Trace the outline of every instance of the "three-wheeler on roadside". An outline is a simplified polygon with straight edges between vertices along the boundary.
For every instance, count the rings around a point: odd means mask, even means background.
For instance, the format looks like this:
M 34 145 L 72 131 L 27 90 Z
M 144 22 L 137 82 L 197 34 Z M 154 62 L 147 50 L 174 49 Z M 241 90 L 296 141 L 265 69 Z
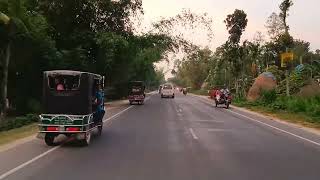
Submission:
M 136 102 L 141 105 L 144 104 L 145 96 L 145 87 L 144 82 L 140 81 L 133 81 L 129 83 L 129 92 L 128 99 L 130 104 L 134 104 L 132 103 Z
M 58 135 L 62 134 L 68 137 L 72 136 L 82 144 L 85 145 L 89 145 L 91 140 L 91 136 L 94 130 L 97 130 L 99 136 L 101 134 L 103 125 L 104 107 L 104 95 L 103 91 L 104 87 L 104 76 L 86 72 L 63 70 L 58 70 L 56 71 L 47 71 L 43 73 L 43 114 L 40 115 L 39 132 L 39 137 L 44 138 L 45 142 L 48 146 L 56 146 L 55 139 Z

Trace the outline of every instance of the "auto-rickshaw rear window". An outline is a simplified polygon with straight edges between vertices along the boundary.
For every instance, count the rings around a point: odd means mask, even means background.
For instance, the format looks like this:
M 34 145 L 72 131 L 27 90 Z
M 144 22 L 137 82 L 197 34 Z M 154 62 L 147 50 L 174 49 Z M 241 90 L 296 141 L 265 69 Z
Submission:
M 48 84 L 50 88 L 58 91 L 63 91 L 78 90 L 80 86 L 80 75 L 49 75 L 48 78 Z
M 163 89 L 172 89 L 172 86 L 170 85 L 164 85 Z

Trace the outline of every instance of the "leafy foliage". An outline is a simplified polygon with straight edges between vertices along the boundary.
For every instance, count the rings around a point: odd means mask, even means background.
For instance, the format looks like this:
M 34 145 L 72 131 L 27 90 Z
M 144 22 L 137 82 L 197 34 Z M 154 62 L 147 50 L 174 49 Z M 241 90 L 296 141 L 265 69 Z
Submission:
M 233 44 L 237 44 L 240 42 L 241 36 L 244 31 L 246 27 L 248 22 L 247 15 L 243 10 L 240 10 L 236 9 L 233 14 L 228 15 L 225 21 L 224 21 L 226 24 L 226 26 L 230 35 L 229 38 L 229 42 Z
M 0 0 L 0 11 L 6 14 L 11 18 L 12 26 L 3 26 L 6 24 L 0 22 L 0 37 L 7 38 L 7 42 L 1 41 L 0 46 L 0 62 L 2 62 L 5 48 L 8 42 L 12 42 L 10 61 L 8 71 L 8 98 L 12 107 L 18 115 L 41 110 L 39 103 L 41 98 L 42 72 L 46 70 L 59 69 L 68 69 L 92 72 L 107 75 L 107 86 L 116 88 L 118 97 L 126 96 L 127 81 L 136 80 L 146 81 L 148 86 L 156 86 L 163 80 L 162 71 L 156 71 L 153 63 L 162 60 L 166 51 L 172 47 L 171 37 L 164 35 L 152 34 L 134 35 L 134 28 L 131 19 L 143 13 L 141 0 L 128 0 L 118 1 L 108 0 L 104 1 L 96 0 L 14 0 Z
M 280 14 L 272 13 L 267 20 L 266 26 L 270 39 L 269 41 L 264 41 L 262 33 L 257 33 L 253 41 L 245 40 L 241 41 L 241 37 L 247 25 L 248 21 L 246 13 L 242 10 L 236 9 L 232 14 L 228 15 L 225 21 L 229 36 L 226 42 L 217 48 L 215 52 L 211 53 L 209 60 L 202 67 L 191 63 L 193 61 L 188 61 L 180 63 L 174 82 L 199 89 L 200 87 L 191 82 L 197 81 L 203 83 L 202 80 L 206 75 L 205 81 L 210 88 L 217 86 L 227 85 L 231 89 L 236 91 L 235 97 L 240 98 L 244 98 L 252 85 L 256 77 L 260 74 L 266 71 L 270 72 L 276 77 L 278 85 L 275 92 L 279 95 L 284 95 L 286 90 L 285 73 L 285 69 L 281 67 L 280 54 L 287 51 L 293 52 L 294 58 L 290 68 L 291 74 L 289 78 L 290 94 L 293 95 L 300 91 L 301 88 L 316 79 L 320 79 L 320 74 L 319 64 L 317 59 L 320 59 L 320 49 L 315 52 L 310 51 L 310 43 L 300 39 L 295 39 L 290 35 L 287 20 L 289 15 L 289 11 L 293 4 L 293 0 L 283 0 L 279 6 Z M 299 72 L 295 72 L 294 68 L 303 63 L 303 69 Z M 203 68 L 203 73 L 201 73 L 199 68 Z

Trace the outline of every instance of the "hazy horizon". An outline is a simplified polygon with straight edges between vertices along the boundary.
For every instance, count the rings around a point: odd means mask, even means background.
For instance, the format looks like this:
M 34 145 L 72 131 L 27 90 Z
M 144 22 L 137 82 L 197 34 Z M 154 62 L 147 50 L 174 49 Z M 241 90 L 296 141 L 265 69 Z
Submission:
M 282 0 L 273 0 L 269 1 L 255 0 L 257 1 L 249 0 L 196 0 L 198 1 L 190 0 L 143 0 L 144 19 L 142 24 L 147 26 L 163 17 L 169 17 L 177 15 L 184 9 L 189 9 L 193 12 L 200 13 L 207 13 L 213 19 L 214 23 L 213 31 L 214 35 L 213 41 L 209 44 L 205 44 L 201 38 L 198 38 L 196 32 L 192 35 L 197 44 L 205 45 L 209 46 L 213 51 L 227 40 L 228 34 L 224 22 L 223 22 L 227 15 L 232 13 L 236 9 L 242 9 L 248 14 L 248 25 L 242 37 L 242 40 L 247 39 L 252 40 L 257 31 L 262 32 L 266 40 L 268 36 L 265 26 L 268 17 L 274 12 L 279 13 L 279 7 L 278 7 Z M 288 20 L 288 23 L 290 27 L 290 34 L 296 39 L 301 39 L 310 42 L 310 47 L 313 51 L 320 48 L 320 38 L 316 38 L 320 31 L 320 24 L 313 21 L 320 18 L 320 11 L 317 10 L 320 5 L 320 0 L 308 0 L 308 2 L 301 0 L 294 0 L 294 5 L 290 8 Z M 165 63 L 161 63 L 161 67 L 166 67 Z

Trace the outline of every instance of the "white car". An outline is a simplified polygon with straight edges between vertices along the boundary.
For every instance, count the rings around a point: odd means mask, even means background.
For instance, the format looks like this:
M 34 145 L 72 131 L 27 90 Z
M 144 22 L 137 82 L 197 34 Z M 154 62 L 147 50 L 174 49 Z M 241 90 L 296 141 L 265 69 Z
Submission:
M 170 84 L 167 84 L 163 85 L 161 93 L 161 98 L 168 97 L 174 98 L 175 97 L 174 90 L 173 86 Z

